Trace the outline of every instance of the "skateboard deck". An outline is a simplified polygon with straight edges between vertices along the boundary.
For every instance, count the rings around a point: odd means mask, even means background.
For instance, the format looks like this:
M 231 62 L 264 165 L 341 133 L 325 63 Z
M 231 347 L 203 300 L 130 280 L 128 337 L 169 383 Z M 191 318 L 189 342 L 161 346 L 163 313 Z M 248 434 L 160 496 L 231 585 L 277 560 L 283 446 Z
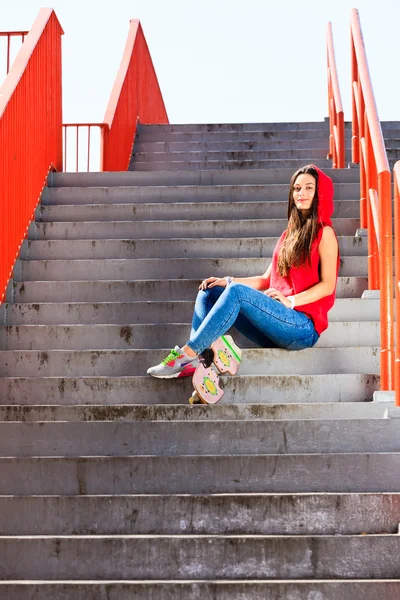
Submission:
M 197 403 L 214 404 L 220 400 L 224 392 L 219 386 L 219 379 L 218 375 L 212 366 L 207 367 L 201 362 L 194 373 L 192 381 L 195 390 L 189 402 L 192 403 Z M 191 401 L 194 400 L 198 401 Z
M 220 336 L 212 345 L 211 349 L 207 349 L 203 354 L 197 367 L 192 379 L 194 391 L 189 400 L 189 404 L 215 404 L 222 398 L 224 391 L 220 388 L 218 374 L 223 373 L 236 374 L 239 368 L 241 361 L 241 350 L 234 342 L 231 336 Z
M 231 375 L 235 375 L 238 371 L 241 361 L 241 350 L 234 342 L 231 336 L 225 335 L 217 339 L 211 346 L 214 351 L 214 364 L 221 373 L 228 373 Z

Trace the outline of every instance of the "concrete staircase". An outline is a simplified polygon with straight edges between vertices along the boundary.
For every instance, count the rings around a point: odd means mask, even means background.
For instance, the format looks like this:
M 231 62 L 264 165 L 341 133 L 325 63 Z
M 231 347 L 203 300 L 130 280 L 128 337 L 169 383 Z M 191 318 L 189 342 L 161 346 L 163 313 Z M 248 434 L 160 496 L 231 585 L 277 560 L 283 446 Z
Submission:
M 323 169 L 331 168 L 331 160 L 327 160 L 329 133 L 329 122 L 278 123 L 262 124 L 257 123 L 228 125 L 222 124 L 179 126 L 181 125 L 163 126 L 140 127 L 131 161 L 131 170 L 142 171 L 156 171 L 189 169 L 194 170 L 258 169 L 288 167 L 294 170 L 300 165 L 312 162 Z M 395 162 L 400 159 L 400 122 L 394 121 L 381 122 L 389 163 L 392 169 Z M 351 122 L 345 123 L 346 157 L 347 164 L 351 162 L 351 141 L 352 135 Z
M 14 272 L 14 280 L 0 315 L 0 599 L 58 600 L 196 599 L 381 600 L 400 598 L 400 536 L 400 421 L 383 419 L 384 405 L 368 402 L 379 387 L 379 306 L 376 300 L 360 300 L 367 276 L 366 239 L 354 237 L 358 226 L 358 170 L 328 171 L 335 183 L 336 208 L 333 222 L 341 245 L 341 266 L 337 301 L 331 314 L 331 324 L 314 349 L 297 352 L 256 348 L 234 333 L 245 354 L 239 376 L 222 379 L 226 394 L 219 406 L 189 406 L 190 380 L 161 382 L 144 376 L 147 367 L 159 361 L 174 344 L 186 341 L 199 279 L 212 274 L 250 275 L 265 271 L 278 235 L 285 229 L 288 182 L 294 169 L 311 160 L 327 170 L 327 123 L 319 123 L 140 127 L 130 173 L 52 174 Z M 385 131 L 385 140 L 397 135 L 394 123 Z

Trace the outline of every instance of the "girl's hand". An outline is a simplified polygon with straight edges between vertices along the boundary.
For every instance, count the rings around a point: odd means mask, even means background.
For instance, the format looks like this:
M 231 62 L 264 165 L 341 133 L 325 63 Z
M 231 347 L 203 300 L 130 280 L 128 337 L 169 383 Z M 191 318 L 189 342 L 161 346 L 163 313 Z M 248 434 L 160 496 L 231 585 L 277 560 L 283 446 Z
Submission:
M 270 288 L 264 292 L 266 295 L 280 302 L 285 306 L 289 308 L 291 308 L 291 302 L 280 292 L 274 288 Z
M 227 283 L 226 279 L 224 278 L 211 277 L 202 281 L 200 285 L 199 286 L 199 290 L 203 290 L 217 286 L 226 287 Z

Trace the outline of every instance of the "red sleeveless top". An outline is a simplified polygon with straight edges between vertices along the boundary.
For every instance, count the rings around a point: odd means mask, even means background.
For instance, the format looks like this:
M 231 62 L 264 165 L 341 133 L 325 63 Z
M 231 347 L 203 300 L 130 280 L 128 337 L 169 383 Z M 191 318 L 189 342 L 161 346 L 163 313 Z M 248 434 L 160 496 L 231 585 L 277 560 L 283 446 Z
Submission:
M 331 179 L 316 166 L 318 173 L 318 220 L 321 226 L 316 237 L 313 242 L 311 252 L 310 263 L 299 267 L 291 267 L 287 276 L 283 277 L 279 275 L 277 268 L 278 255 L 286 236 L 286 230 L 281 236 L 273 252 L 270 285 L 286 296 L 290 296 L 298 294 L 317 284 L 320 280 L 320 258 L 318 249 L 322 236 L 324 225 L 332 226 L 330 218 L 333 212 L 333 184 Z M 316 332 L 320 335 L 328 326 L 328 312 L 333 306 L 336 293 L 336 284 L 333 293 L 314 302 L 294 307 L 297 311 L 305 313 L 313 321 Z M 336 276 L 339 270 L 340 258 L 338 253 Z
M 270 286 L 276 289 L 286 296 L 290 296 L 298 294 L 317 284 L 320 280 L 320 259 L 318 249 L 319 244 L 322 236 L 323 228 L 321 227 L 312 245 L 311 260 L 311 264 L 298 267 L 291 267 L 287 277 L 280 276 L 277 270 L 277 263 L 279 252 L 286 235 L 286 230 L 281 236 L 273 252 Z M 328 326 L 328 318 L 327 314 L 334 304 L 336 289 L 336 285 L 334 292 L 330 295 L 322 298 L 314 302 L 295 307 L 294 310 L 304 313 L 312 319 L 316 332 L 320 335 Z

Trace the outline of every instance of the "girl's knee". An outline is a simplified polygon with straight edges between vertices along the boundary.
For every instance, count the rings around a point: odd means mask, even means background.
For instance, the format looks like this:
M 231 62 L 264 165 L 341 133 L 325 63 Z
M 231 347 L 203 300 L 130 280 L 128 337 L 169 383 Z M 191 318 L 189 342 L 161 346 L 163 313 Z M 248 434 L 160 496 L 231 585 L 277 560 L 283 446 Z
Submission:
M 202 298 L 206 298 L 213 297 L 215 294 L 215 289 L 217 288 L 206 288 L 208 289 L 198 291 L 198 297 Z
M 218 287 L 217 286 L 212 288 L 208 288 L 204 290 L 199 290 L 197 296 L 197 301 L 202 302 L 210 302 L 213 304 L 215 303 L 224 290 L 224 288 Z
M 206 293 L 207 293 L 212 297 L 218 298 L 224 291 L 226 288 L 219 286 L 215 286 L 211 288 L 207 288 Z
M 240 297 L 242 296 L 244 291 L 249 289 L 249 287 L 243 284 L 233 281 L 232 283 L 227 286 L 226 286 L 225 290 L 229 293 L 235 294 L 239 296 Z

